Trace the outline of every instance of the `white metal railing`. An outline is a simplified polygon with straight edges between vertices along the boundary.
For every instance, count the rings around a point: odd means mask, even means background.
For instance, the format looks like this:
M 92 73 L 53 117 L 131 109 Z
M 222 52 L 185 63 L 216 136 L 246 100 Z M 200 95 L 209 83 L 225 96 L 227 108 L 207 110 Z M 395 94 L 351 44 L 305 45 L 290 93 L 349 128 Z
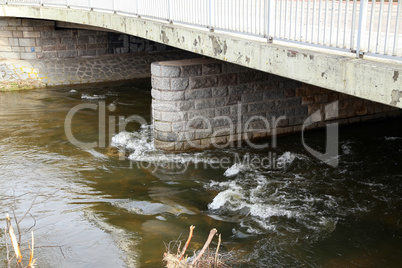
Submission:
M 172 23 L 183 23 L 218 30 L 258 36 L 266 38 L 270 41 L 279 40 L 353 52 L 357 57 L 367 54 L 373 56 L 402 60 L 402 0 L 346 0 L 342 1 L 330 0 L 134 0 L 130 1 L 123 0 L 0 0 L 0 4 L 38 5 L 92 9 L 98 11 L 115 12 L 144 17 L 148 17 Z

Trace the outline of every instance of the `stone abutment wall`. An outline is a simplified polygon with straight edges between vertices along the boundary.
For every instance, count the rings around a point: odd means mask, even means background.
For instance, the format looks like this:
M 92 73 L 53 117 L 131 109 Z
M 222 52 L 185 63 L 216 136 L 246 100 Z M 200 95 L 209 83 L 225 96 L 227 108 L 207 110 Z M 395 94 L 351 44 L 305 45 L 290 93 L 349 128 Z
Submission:
M 155 61 L 181 59 L 195 56 L 190 53 L 174 49 L 168 46 L 144 39 L 119 33 L 96 30 L 74 29 L 76 25 L 63 23 L 64 28 L 57 27 L 58 23 L 54 21 L 14 18 L 0 18 L 0 82 L 6 83 L 23 81 L 34 84 L 55 85 L 79 84 L 123 80 L 146 77 L 150 77 L 150 64 Z
M 178 151 L 216 147 L 232 146 L 241 141 L 250 141 L 276 135 L 289 134 L 300 131 L 304 128 L 309 129 L 324 127 L 329 123 L 334 122 L 345 124 L 373 119 L 399 115 L 401 111 L 391 107 L 313 86 L 305 84 L 289 79 L 212 59 L 193 59 L 185 60 L 153 63 L 151 67 L 152 77 L 152 104 L 155 146 L 163 150 Z

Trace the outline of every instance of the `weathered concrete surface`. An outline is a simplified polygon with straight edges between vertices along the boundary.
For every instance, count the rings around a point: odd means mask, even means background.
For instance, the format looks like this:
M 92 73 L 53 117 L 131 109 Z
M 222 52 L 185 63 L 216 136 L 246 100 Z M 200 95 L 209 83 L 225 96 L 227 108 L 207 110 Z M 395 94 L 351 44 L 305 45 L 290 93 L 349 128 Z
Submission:
M 402 108 L 402 64 L 379 62 L 338 55 L 294 48 L 263 42 L 245 39 L 227 34 L 224 35 L 192 28 L 139 18 L 129 17 L 121 15 L 82 10 L 47 7 L 34 7 L 1 5 L 0 16 L 33 18 L 62 21 L 88 25 L 104 28 L 137 36 L 193 52 L 278 75 L 339 92 L 397 107 Z

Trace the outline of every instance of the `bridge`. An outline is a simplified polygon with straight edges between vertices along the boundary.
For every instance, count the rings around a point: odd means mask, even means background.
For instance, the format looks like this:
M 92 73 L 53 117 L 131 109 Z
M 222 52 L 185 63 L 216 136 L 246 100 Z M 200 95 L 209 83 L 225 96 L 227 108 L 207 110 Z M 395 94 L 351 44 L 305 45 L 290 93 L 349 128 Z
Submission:
M 185 50 L 325 88 L 397 107 L 402 108 L 402 80 L 400 76 L 402 69 L 402 50 L 401 1 L 359 1 L 287 0 L 283 1 L 265 0 L 149 0 L 145 1 L 103 0 L 1 0 L 0 16 L 41 19 L 67 22 L 102 28 L 141 37 Z
M 62 26 L 122 33 L 178 48 L 208 57 L 204 59 L 161 62 L 155 58 L 151 66 L 152 78 L 152 103 L 155 144 L 157 148 L 176 151 L 228 144 L 238 141 L 287 134 L 325 126 L 334 122 L 342 124 L 354 123 L 391 116 L 400 116 L 402 105 L 402 29 L 401 22 L 402 2 L 357 0 L 350 1 L 320 0 L 138 0 L 131 1 L 118 0 L 2 0 L 0 14 L 4 18 L 21 18 L 45 20 L 56 22 L 56 26 Z M 40 44 L 39 49 L 55 50 L 68 47 L 62 42 L 88 42 L 84 47 L 99 48 L 82 32 L 76 37 L 63 38 L 63 33 L 57 33 L 59 39 L 47 38 L 49 27 L 30 27 L 30 21 L 18 19 L 3 27 L 0 49 L 20 51 L 16 59 L 37 59 L 34 45 Z M 106 63 L 108 70 L 94 75 L 106 77 L 112 74 L 111 69 L 118 68 L 118 79 L 126 65 L 133 65 L 132 71 L 136 69 L 133 62 L 125 56 L 104 60 L 95 60 L 77 63 L 76 56 L 95 56 L 98 50 L 92 49 L 87 51 L 40 52 L 42 58 L 46 56 L 71 58 L 71 67 L 55 67 L 53 59 L 42 59 L 58 75 L 67 75 L 73 69 L 88 82 L 93 82 L 91 76 L 95 72 L 100 72 Z M 91 36 L 95 41 L 103 36 Z M 45 80 L 34 73 L 34 78 Z M 27 68 L 30 73 L 36 68 Z

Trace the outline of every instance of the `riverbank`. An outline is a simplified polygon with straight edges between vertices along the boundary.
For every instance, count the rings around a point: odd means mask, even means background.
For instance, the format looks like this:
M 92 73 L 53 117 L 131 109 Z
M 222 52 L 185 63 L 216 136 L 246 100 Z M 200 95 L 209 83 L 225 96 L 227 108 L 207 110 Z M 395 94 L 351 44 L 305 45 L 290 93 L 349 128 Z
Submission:
M 31 79 L 27 79 L 29 80 L 9 81 L 4 81 L 0 82 L 0 92 L 15 91 L 24 90 L 28 90 L 42 88 L 46 87 L 47 86 L 39 81 Z

